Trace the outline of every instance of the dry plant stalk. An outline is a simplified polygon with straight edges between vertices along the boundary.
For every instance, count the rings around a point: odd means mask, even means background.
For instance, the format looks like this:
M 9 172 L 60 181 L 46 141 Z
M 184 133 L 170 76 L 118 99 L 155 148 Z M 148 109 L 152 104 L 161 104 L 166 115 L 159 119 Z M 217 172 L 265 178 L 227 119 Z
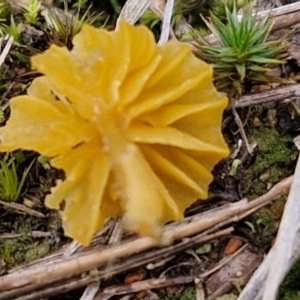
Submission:
M 118 20 L 124 19 L 128 21 L 130 23 L 134 25 L 137 21 L 145 11 L 150 5 L 151 4 L 151 0 L 127 0 L 127 1 L 123 7 L 121 12 L 118 18 Z
M 8 36 L 3 39 L 2 37 L 1 39 L 1 43 L 3 40 L 7 40 L 6 44 L 4 48 L 1 52 L 0 57 L 0 65 L 1 67 L 4 62 L 10 50 L 12 45 L 13 45 L 14 40 L 13 36 L 9 36 L 8 38 Z
M 299 17 L 300 5 L 299 1 L 288 5 L 278 7 L 278 8 L 258 12 L 257 17 L 258 15 L 258 20 L 261 20 L 267 16 L 273 21 L 274 21 L 274 24 L 272 29 L 273 31 L 291 26 L 299 23 Z
M 174 0 L 167 0 L 166 7 L 165 5 L 163 19 L 162 29 L 159 41 L 158 42 L 159 45 L 163 45 L 164 44 L 168 41 L 170 32 L 171 30 L 171 21 L 174 3 Z
M 271 90 L 251 94 L 242 96 L 241 98 L 235 105 L 237 108 L 250 106 L 257 105 L 273 101 L 279 101 L 283 100 L 287 98 L 295 97 L 299 97 L 300 85 L 300 84 L 295 84 L 291 85 L 283 86 L 273 89 L 269 89 Z
M 8 209 L 13 210 L 15 213 L 22 214 L 30 215 L 39 218 L 45 218 L 46 216 L 42 213 L 33 209 L 30 208 L 22 204 L 10 202 L 7 202 L 0 200 L 0 204 Z

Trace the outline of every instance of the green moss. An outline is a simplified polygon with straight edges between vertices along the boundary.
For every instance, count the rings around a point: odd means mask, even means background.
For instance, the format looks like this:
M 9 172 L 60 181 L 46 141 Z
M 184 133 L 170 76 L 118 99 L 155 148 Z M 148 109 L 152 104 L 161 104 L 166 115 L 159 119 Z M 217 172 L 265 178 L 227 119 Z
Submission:
M 4 263 L 12 266 L 26 261 L 30 261 L 43 255 L 47 254 L 50 250 L 50 246 L 45 242 L 35 241 L 31 238 L 14 238 L 12 239 L 5 239 L 0 242 L 0 256 Z
M 297 153 L 296 147 L 294 146 L 293 139 L 290 135 L 280 136 L 275 129 L 263 128 L 258 128 L 253 130 L 252 134 L 249 135 L 249 141 L 258 143 L 258 151 L 253 165 L 247 170 L 241 170 L 243 176 L 241 177 L 242 195 L 250 199 L 253 199 L 265 193 L 269 187 L 292 173 Z
M 25 254 L 25 259 L 26 261 L 30 261 L 39 257 L 46 255 L 50 250 L 50 246 L 45 242 L 34 242 L 32 246 Z
M 278 295 L 277 300 L 300 300 L 300 287 L 299 283 L 300 279 L 300 260 L 299 258 L 297 262 L 296 262 L 291 270 L 280 287 Z
M 183 292 L 178 293 L 174 294 L 171 295 L 166 292 L 160 292 L 159 294 L 159 298 L 163 300 L 194 300 L 196 299 L 195 288 L 194 286 L 190 286 L 186 288 L 185 288 Z
M 33 218 L 32 217 L 16 216 L 14 222 L 9 226 L 2 226 L 5 228 L 1 228 L 1 234 L 13 234 L 21 235 L 15 238 L 8 238 L 0 240 L 0 257 L 3 263 L 7 265 L 7 267 L 11 267 L 24 262 L 29 261 L 49 253 L 50 249 L 50 246 L 47 239 L 41 239 L 33 238 L 28 234 L 35 230 L 43 230 L 45 220 Z
M 253 130 L 253 135 L 251 136 L 251 140 L 258 142 L 259 152 L 257 156 L 255 165 L 253 167 L 253 174 L 259 175 L 266 170 L 273 167 L 286 167 L 290 165 L 295 159 L 295 153 L 296 149 L 293 142 L 292 138 L 288 135 L 280 136 L 276 130 L 267 128 L 262 128 Z M 273 175 L 277 174 L 276 170 L 272 169 Z
M 262 208 L 256 212 L 247 217 L 241 224 L 237 229 L 237 232 L 240 232 L 243 236 L 249 240 L 251 245 L 259 251 L 264 251 L 270 248 L 270 246 L 276 235 L 284 206 L 286 200 L 285 197 L 281 197 L 267 207 Z

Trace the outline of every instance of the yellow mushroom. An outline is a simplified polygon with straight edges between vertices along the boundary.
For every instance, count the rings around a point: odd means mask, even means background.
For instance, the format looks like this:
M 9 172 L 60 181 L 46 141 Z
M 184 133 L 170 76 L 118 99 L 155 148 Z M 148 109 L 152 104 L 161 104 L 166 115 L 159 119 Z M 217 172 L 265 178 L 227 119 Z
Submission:
M 185 209 L 198 199 L 207 197 L 207 188 L 212 179 L 211 170 L 217 162 L 228 155 L 228 149 L 221 133 L 222 113 L 227 104 L 227 97 L 217 92 L 212 82 L 212 67 L 194 56 L 189 45 L 174 40 L 162 46 L 157 45 L 151 32 L 144 26 L 133 26 L 122 20 L 117 30 L 112 32 L 85 25 L 80 33 L 74 38 L 72 51 L 53 45 L 45 52 L 32 57 L 32 66 L 45 75 L 35 79 L 28 90 L 28 94 L 11 99 L 11 115 L 6 125 L 0 129 L 1 138 L 0 151 L 12 151 L 17 149 L 32 150 L 51 158 L 51 166 L 65 171 L 65 180 L 59 180 L 46 199 L 46 205 L 53 209 L 59 209 L 61 202 L 65 203 L 62 213 L 64 233 L 84 245 L 88 245 L 96 231 L 102 227 L 106 218 L 125 214 L 125 228 L 157 238 L 164 222 L 181 219 Z

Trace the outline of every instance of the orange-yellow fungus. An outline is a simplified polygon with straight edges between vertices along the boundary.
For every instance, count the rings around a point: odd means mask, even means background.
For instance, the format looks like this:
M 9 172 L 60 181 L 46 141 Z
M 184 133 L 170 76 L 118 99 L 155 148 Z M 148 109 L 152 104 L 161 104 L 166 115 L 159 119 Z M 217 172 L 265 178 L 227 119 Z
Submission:
M 158 237 L 162 226 L 165 222 L 182 218 L 185 209 L 198 199 L 207 197 L 207 188 L 212 179 L 211 170 L 217 162 L 228 155 L 228 149 L 221 133 L 222 113 L 227 104 L 227 98 L 216 91 L 212 81 L 212 67 L 194 56 L 189 45 L 174 40 L 162 46 L 157 45 L 151 32 L 144 26 L 133 26 L 122 20 L 117 30 L 112 32 L 85 25 L 80 33 L 74 37 L 72 51 L 53 45 L 45 52 L 32 57 L 32 66 L 45 75 L 35 79 L 28 90 L 28 94 L 11 99 L 11 115 L 6 125 L 0 129 L 1 138 L 0 151 L 12 151 L 18 149 L 33 150 L 51 158 L 51 166 L 65 171 L 65 180 L 59 180 L 46 199 L 46 205 L 53 209 L 59 209 L 61 202 L 65 203 L 62 213 L 64 233 L 84 245 L 88 245 L 96 231 L 102 227 L 106 218 L 124 213 L 126 228 L 142 234 Z

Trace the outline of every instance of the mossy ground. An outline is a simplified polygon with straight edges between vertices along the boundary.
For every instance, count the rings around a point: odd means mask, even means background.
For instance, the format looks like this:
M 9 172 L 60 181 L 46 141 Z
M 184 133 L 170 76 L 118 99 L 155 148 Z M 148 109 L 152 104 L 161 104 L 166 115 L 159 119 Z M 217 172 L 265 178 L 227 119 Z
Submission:
M 69 240 L 63 237 L 61 227 L 54 214 L 43 206 L 43 199 L 60 175 L 54 170 L 45 169 L 42 165 L 37 163 L 32 169 L 28 180 L 18 202 L 22 204 L 24 197 L 41 199 L 36 209 L 44 213 L 46 218 L 41 219 L 27 215 L 21 215 L 4 208 L 0 209 L 1 222 L 0 229 L 0 234 L 21 234 L 14 238 L 0 238 L 0 262 L 1 274 L 15 266 L 47 254 L 56 249 Z M 296 158 L 298 153 L 292 139 L 297 135 L 296 131 L 283 131 L 279 127 L 280 120 L 286 118 L 285 114 L 292 115 L 292 110 L 289 105 L 288 110 L 278 106 L 274 116 L 274 108 L 257 108 L 246 123 L 247 127 L 247 135 L 250 142 L 256 142 L 258 146 L 255 154 L 249 163 L 241 165 L 236 176 L 236 193 L 251 200 L 263 194 L 276 183 L 287 176 L 293 174 Z M 0 78 L 0 88 L 2 93 L 1 104 L 4 108 L 4 119 L 9 115 L 9 98 L 24 93 L 33 78 L 30 67 L 29 58 L 34 52 L 44 50 L 52 41 L 47 34 L 38 40 L 36 36 L 28 40 L 28 32 L 26 43 L 25 36 L 20 36 L 19 45 L 15 44 L 2 67 Z M 237 226 L 236 231 L 248 240 L 255 250 L 265 252 L 270 248 L 278 227 L 286 199 L 282 197 L 269 206 L 252 215 Z M 279 300 L 300 299 L 299 281 L 300 277 L 300 261 L 298 261 L 282 286 L 279 295 Z M 186 286 L 178 292 L 172 293 L 166 288 L 158 292 L 160 299 L 189 300 L 195 299 L 195 286 Z M 107 24 L 108 28 L 113 27 L 113 23 L 116 18 L 116 10 L 106 1 L 108 8 L 103 4 L 100 9 L 98 6 L 95 10 L 107 9 L 103 19 L 111 12 L 113 16 Z M 232 149 L 237 145 L 237 137 L 232 133 L 236 129 L 233 121 L 226 126 L 234 128 L 232 132 L 225 130 L 231 135 L 229 138 Z M 28 235 L 34 231 L 42 231 L 51 233 L 48 237 L 34 238 Z M 65 294 L 63 297 L 57 296 L 52 299 L 67 299 Z M 58 6 L 62 6 L 62 1 L 54 1 Z M 253 125 L 255 119 L 259 119 L 259 125 Z M 69 299 L 75 299 L 74 297 L 70 295 Z M 2 125 L 4 120 L 0 118 Z
M 255 156 L 255 161 L 248 169 L 242 170 L 241 183 L 242 194 L 250 200 L 258 197 L 267 191 L 271 187 L 282 179 L 292 174 L 297 156 L 297 151 L 293 141 L 294 135 L 288 134 L 281 136 L 275 128 L 268 128 L 263 125 L 258 128 L 254 128 L 249 134 L 248 137 L 249 141 L 257 143 L 257 152 Z
M 175 293 L 174 294 L 167 291 L 161 291 L 159 294 L 159 299 L 164 300 L 194 300 L 196 297 L 195 289 L 194 286 L 188 286 L 178 293 L 178 291 Z
M 299 300 L 300 298 L 300 287 L 299 283 L 300 279 L 300 257 L 292 269 L 286 277 L 283 283 L 280 288 L 278 295 L 277 300 Z

